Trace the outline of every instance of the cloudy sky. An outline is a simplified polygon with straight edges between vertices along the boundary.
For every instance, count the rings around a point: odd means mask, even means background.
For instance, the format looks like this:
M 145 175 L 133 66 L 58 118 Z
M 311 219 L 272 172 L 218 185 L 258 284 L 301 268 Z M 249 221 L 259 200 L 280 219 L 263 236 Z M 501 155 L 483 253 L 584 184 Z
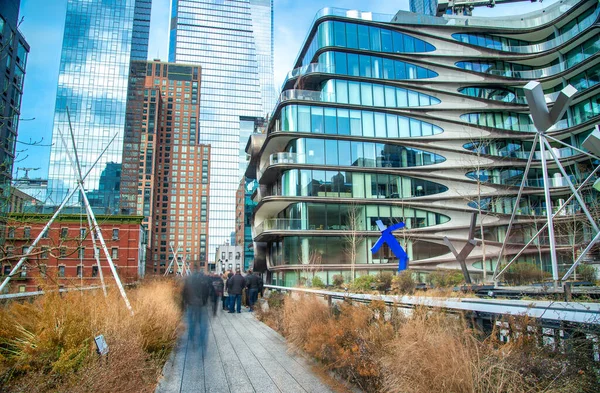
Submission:
M 24 93 L 21 110 L 21 122 L 19 128 L 19 141 L 24 142 L 17 145 L 17 161 L 14 167 L 39 167 L 40 170 L 30 173 L 31 177 L 47 177 L 47 169 L 50 151 L 51 136 L 61 48 L 66 8 L 66 0 L 21 0 L 21 16 L 23 20 L 20 28 L 31 47 L 27 68 Z M 383 1 L 375 0 L 368 2 L 364 0 L 274 0 L 274 40 L 275 86 L 279 87 L 285 74 L 289 71 L 317 11 L 325 7 L 333 7 L 371 11 L 376 13 L 393 14 L 399 10 L 408 10 L 408 0 Z M 168 28 L 171 0 L 153 0 L 150 40 L 149 58 L 167 59 L 168 49 Z M 483 8 L 476 10 L 475 15 L 498 16 L 529 12 L 542 8 L 541 3 L 531 3 L 526 1 L 522 3 L 499 6 L 492 9 Z M 544 0 L 543 7 L 547 6 L 557 0 Z M 34 142 L 35 146 L 30 146 L 28 142 Z

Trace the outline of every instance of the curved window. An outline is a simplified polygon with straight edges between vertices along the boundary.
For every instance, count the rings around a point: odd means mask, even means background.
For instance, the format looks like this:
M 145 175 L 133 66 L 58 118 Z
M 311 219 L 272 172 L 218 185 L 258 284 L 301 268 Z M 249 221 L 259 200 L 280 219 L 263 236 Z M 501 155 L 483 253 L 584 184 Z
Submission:
M 316 33 L 302 60 L 302 66 L 311 63 L 315 53 L 321 48 L 329 46 L 334 46 L 378 52 L 395 53 L 417 53 L 430 52 L 435 50 L 434 46 L 422 40 L 406 34 L 378 27 L 349 22 L 335 21 L 325 21 L 318 26 Z
M 500 101 L 510 103 L 525 103 L 523 99 L 519 97 L 513 92 L 504 88 L 493 88 L 471 87 L 464 87 L 457 90 L 461 93 L 468 96 L 490 100 Z
M 567 52 L 564 57 L 565 61 L 561 62 L 557 59 L 545 65 L 534 68 L 533 67 L 520 64 L 501 61 L 464 61 L 456 62 L 455 65 L 460 68 L 477 72 L 512 78 L 534 78 L 545 77 L 562 72 L 578 64 L 600 52 L 600 34 L 597 34 L 583 43 Z
M 461 33 L 453 34 L 452 37 L 457 40 L 469 44 L 501 51 L 508 51 L 520 53 L 531 53 L 549 50 L 558 46 L 566 42 L 587 29 L 594 24 L 600 12 L 599 6 L 589 8 L 583 13 L 558 30 L 558 35 L 556 38 L 554 33 L 540 41 L 535 42 L 531 42 L 504 37 L 480 33 L 470 33 L 472 34 Z
M 461 61 L 454 64 L 463 69 L 482 73 L 486 73 L 503 76 L 519 78 L 522 71 L 529 71 L 533 70 L 533 67 L 525 65 L 500 61 Z
M 397 60 L 393 60 L 376 56 L 362 55 L 333 51 L 328 51 L 319 55 L 318 62 L 328 72 L 343 75 L 366 77 L 371 78 L 393 80 L 424 79 L 438 77 L 437 73 L 426 68 L 413 64 Z
M 569 79 L 568 83 L 575 87 L 579 91 L 581 91 L 594 86 L 600 82 L 600 64 L 599 64 Z
M 287 265 L 299 265 L 313 263 L 317 257 L 321 265 L 331 265 L 338 264 L 347 266 L 350 262 L 348 256 L 348 241 L 339 236 L 286 236 L 280 240 L 270 243 L 271 256 L 271 263 L 276 266 Z M 377 253 L 373 254 L 369 251 L 379 238 L 372 235 L 372 237 L 360 237 L 355 252 L 355 264 L 374 264 L 393 263 L 397 265 L 398 260 L 388 247 L 382 247 Z M 408 256 L 411 261 L 420 260 L 439 256 L 449 253 L 446 246 L 422 240 L 414 241 L 407 239 L 402 241 L 403 245 Z M 292 286 L 297 285 L 297 277 L 295 273 L 288 281 L 288 273 L 286 277 L 285 286 Z M 332 271 L 328 269 L 318 274 L 328 275 L 331 284 L 334 274 L 340 274 L 340 271 Z M 323 282 L 328 280 L 323 276 Z
M 441 101 L 435 97 L 412 90 L 390 86 L 365 82 L 358 82 L 334 79 L 328 81 L 323 85 L 322 92 L 323 101 L 356 105 L 397 108 L 410 107 L 427 106 L 439 104 Z
M 403 176 L 383 174 L 342 171 L 330 171 L 303 169 L 295 169 L 282 172 L 281 187 L 276 187 L 281 190 L 281 196 L 314 196 L 344 198 L 389 199 L 401 199 L 432 195 L 442 193 L 448 190 L 446 186 L 425 180 Z
M 288 143 L 287 153 L 295 154 L 290 156 L 293 162 L 302 164 L 319 165 L 390 168 L 399 168 L 432 165 L 444 162 L 445 158 L 434 153 L 398 145 L 353 141 L 331 140 L 304 138 L 300 138 Z
M 280 115 L 281 119 L 280 123 L 281 131 L 289 131 L 359 136 L 385 138 L 403 138 L 435 135 L 444 132 L 441 128 L 430 123 L 408 117 L 369 111 L 353 110 L 338 108 L 325 108 L 318 106 L 294 105 L 287 105 L 281 109 Z
M 535 132 L 535 129 L 529 115 L 523 113 L 509 112 L 491 112 L 487 113 L 474 113 L 464 114 L 459 117 L 463 120 L 476 125 L 502 129 L 516 131 L 531 132 Z
M 532 147 L 532 143 L 528 141 L 522 141 L 516 140 L 504 139 L 502 140 L 473 142 L 462 145 L 465 149 L 479 154 L 522 159 L 528 159 Z M 555 143 L 551 143 L 554 153 L 559 158 L 563 158 L 581 154 L 572 148 Z M 588 130 L 576 135 L 574 139 L 568 138 L 562 141 L 568 144 L 574 144 L 579 147 L 583 141 L 592 130 Z M 542 159 L 539 150 L 534 152 L 534 159 Z
M 600 34 L 596 34 L 596 35 L 585 41 L 585 42 L 566 53 L 565 57 L 566 61 L 566 67 L 569 68 L 600 52 Z
M 486 183 L 500 184 L 505 185 L 520 185 L 522 181 L 524 171 L 520 169 L 494 169 L 490 170 L 479 170 L 467 173 L 466 176 L 474 180 Z
M 456 33 L 451 36 L 458 41 L 469 44 L 501 51 L 509 51 L 511 47 L 524 46 L 531 45 L 532 43 L 525 41 L 504 37 L 485 34 L 467 33 Z M 549 37 L 547 39 L 553 39 L 553 34 Z
M 524 171 L 520 169 L 507 169 L 497 168 L 498 169 L 472 171 L 466 174 L 467 177 L 481 182 L 505 185 L 514 186 L 521 186 Z M 533 168 L 529 170 L 525 186 L 539 188 L 543 187 L 543 174 L 540 168 Z M 562 175 L 558 169 L 549 169 L 548 172 L 550 187 L 568 187 L 568 182 Z M 586 174 L 578 176 L 570 174 L 569 178 L 572 183 L 577 183 L 579 178 L 584 179 Z M 567 173 L 575 173 L 572 165 L 565 168 Z
M 600 115 L 600 94 L 596 94 L 596 95 L 590 98 L 576 104 L 571 107 L 573 114 L 573 124 L 579 124 L 588 121 Z
M 520 200 L 519 205 L 516 211 L 517 215 L 527 215 L 542 216 L 546 215 L 546 204 L 543 196 L 527 195 L 523 195 Z M 504 214 L 512 214 L 516 201 L 516 197 L 499 197 L 495 198 L 487 197 L 481 199 L 481 210 Z M 560 211 L 570 215 L 581 213 L 581 209 L 579 205 L 576 201 L 572 201 Z M 553 212 L 557 212 L 559 207 L 564 204 L 563 196 L 552 198 Z M 467 205 L 477 210 L 479 206 L 477 201 L 471 201 Z M 592 199 L 592 194 L 586 194 L 586 199 Z
M 379 203 L 375 205 L 310 203 L 305 202 L 293 203 L 278 215 L 289 222 L 289 230 L 344 230 L 353 229 L 363 231 L 379 231 L 376 221 L 381 220 L 387 226 L 403 221 L 408 229 L 422 228 L 442 224 L 449 221 L 449 217 L 441 214 L 405 206 L 398 206 L 386 205 Z M 276 229 L 284 230 L 280 226 Z

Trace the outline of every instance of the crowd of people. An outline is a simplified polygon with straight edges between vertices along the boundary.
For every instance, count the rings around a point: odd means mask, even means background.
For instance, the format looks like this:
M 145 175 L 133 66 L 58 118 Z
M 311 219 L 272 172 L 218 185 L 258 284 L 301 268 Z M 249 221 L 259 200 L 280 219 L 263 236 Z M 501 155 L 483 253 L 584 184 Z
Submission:
M 242 303 L 252 311 L 258 299 L 258 294 L 263 294 L 263 279 L 259 273 L 254 273 L 250 269 L 244 277 L 239 269 L 235 273 L 228 271 L 222 275 L 214 274 L 195 273 L 187 277 L 184 284 L 182 298 L 185 305 L 188 309 L 188 314 L 190 314 L 190 318 L 194 319 L 194 314 L 199 312 L 199 307 L 207 305 L 210 300 L 214 316 L 216 315 L 220 298 L 222 301 L 222 308 L 230 313 L 241 312 Z

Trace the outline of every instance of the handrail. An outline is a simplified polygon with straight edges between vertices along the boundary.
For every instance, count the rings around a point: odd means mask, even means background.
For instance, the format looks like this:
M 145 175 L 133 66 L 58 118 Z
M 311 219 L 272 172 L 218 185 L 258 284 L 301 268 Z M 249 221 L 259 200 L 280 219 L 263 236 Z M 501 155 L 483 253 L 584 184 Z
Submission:
M 391 306 L 414 308 L 418 306 L 422 306 L 460 311 L 477 312 L 505 315 L 526 316 L 546 320 L 561 321 L 579 323 L 600 324 L 600 303 L 559 302 L 547 301 L 511 300 L 496 299 L 492 300 L 471 298 L 449 298 L 433 297 L 378 295 L 345 293 L 341 292 L 285 287 L 265 284 L 265 288 L 281 291 L 311 293 L 320 296 L 330 297 L 336 299 L 349 299 L 361 302 L 369 302 L 375 300 L 380 300 Z
M 88 287 L 77 287 L 61 288 L 57 290 L 43 291 L 37 291 L 16 293 L 0 294 L 0 300 L 7 300 L 25 298 L 38 296 L 56 292 L 60 293 L 64 293 L 74 291 L 83 291 L 101 289 L 103 288 L 100 286 L 92 286 Z M 128 286 L 138 285 L 139 282 L 129 283 L 123 285 Z M 109 285 L 106 286 L 109 287 Z

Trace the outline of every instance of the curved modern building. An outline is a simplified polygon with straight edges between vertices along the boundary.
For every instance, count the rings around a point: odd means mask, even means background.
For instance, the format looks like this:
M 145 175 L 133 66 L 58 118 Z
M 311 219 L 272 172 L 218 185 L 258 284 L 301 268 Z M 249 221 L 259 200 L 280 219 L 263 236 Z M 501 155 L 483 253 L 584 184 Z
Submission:
M 508 18 L 446 16 L 439 18 L 403 12 L 393 16 L 326 8 L 318 13 L 292 70 L 288 75 L 265 135 L 253 135 L 246 148 L 251 160 L 246 175 L 259 181 L 254 219 L 255 269 L 268 268 L 277 284 L 294 285 L 304 271 L 315 273 L 328 283 L 334 274 L 362 274 L 397 269 L 398 260 L 385 245 L 375 255 L 369 251 L 380 235 L 376 221 L 389 225 L 403 221 L 407 227 L 394 233 L 409 255 L 411 268 L 424 271 L 459 266 L 442 240 L 446 235 L 459 251 L 466 242 L 472 213 L 481 211 L 475 237 L 482 240 L 468 258 L 468 269 L 480 277 L 485 261 L 489 275 L 503 241 L 536 132 L 528 112 L 522 87 L 531 80 L 541 81 L 549 106 L 568 83 L 579 90 L 563 119 L 547 132 L 553 139 L 578 147 L 597 123 L 600 112 L 599 1 L 564 0 L 539 12 Z M 539 145 L 517 211 L 517 220 L 508 242 L 507 255 L 515 255 L 546 220 Z M 559 263 L 569 264 L 591 232 L 579 217 L 580 206 L 570 202 L 556 225 Z M 580 183 L 598 164 L 579 152 L 558 142 L 551 144 L 574 184 Z M 554 211 L 572 194 L 564 177 L 550 159 L 549 170 Z M 549 270 L 548 239 L 543 235 L 517 261 L 530 261 Z M 588 187 L 588 202 L 597 202 L 597 194 Z

